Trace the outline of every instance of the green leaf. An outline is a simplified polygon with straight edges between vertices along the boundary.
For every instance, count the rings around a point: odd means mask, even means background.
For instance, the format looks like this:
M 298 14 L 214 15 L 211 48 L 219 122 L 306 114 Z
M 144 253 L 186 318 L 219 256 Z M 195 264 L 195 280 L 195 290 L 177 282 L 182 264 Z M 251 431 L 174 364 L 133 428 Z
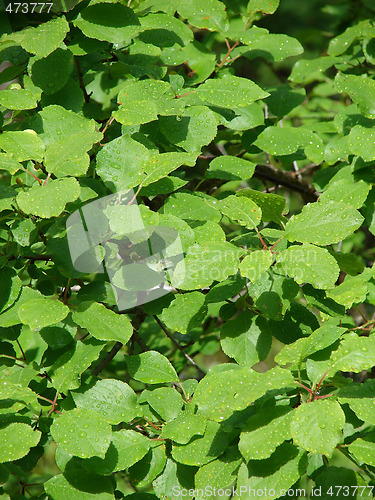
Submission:
M 97 163 L 96 170 L 98 174 L 109 188 L 114 192 L 128 189 L 138 185 L 144 176 L 142 166 L 146 160 L 150 157 L 150 152 L 144 145 L 134 140 L 129 135 L 123 135 L 106 144 L 97 155 Z
M 345 421 L 345 415 L 337 401 L 324 399 L 308 403 L 304 403 L 294 410 L 294 413 L 290 428 L 294 442 L 308 451 L 315 453 L 321 453 L 331 458 L 334 449 L 342 439 L 342 431 Z
M 157 107 L 155 103 L 151 101 L 147 100 L 134 99 L 132 100 L 121 101 L 121 105 L 118 110 L 113 112 L 113 117 L 120 123 L 127 126 L 131 126 L 150 122 L 158 119 L 157 111 Z
M 107 450 L 110 444 L 112 432 L 111 427 L 101 415 L 92 409 L 75 408 L 69 411 L 63 412 L 62 415 L 56 418 L 51 428 L 51 433 L 55 442 L 68 453 L 84 458 L 88 458 L 93 456 L 104 457 Z
M 200 85 L 196 91 L 196 93 L 201 99 L 219 107 L 230 108 L 239 108 L 247 106 L 257 100 L 267 97 L 269 93 L 264 91 L 251 80 L 231 75 L 227 75 L 217 79 L 210 79 Z
M 374 466 L 375 464 L 375 442 L 365 439 L 359 438 L 349 445 L 349 452 L 354 455 L 355 458 L 361 462 Z
M 301 245 L 293 245 L 286 250 L 280 253 L 277 260 L 282 266 L 286 273 L 293 278 L 297 283 L 302 284 L 306 282 L 312 284 L 315 288 L 324 289 L 333 288 L 339 276 L 340 270 L 336 260 L 329 254 L 328 250 L 309 244 L 305 243 Z
M 254 102 L 248 106 L 239 108 L 235 108 L 231 110 L 228 109 L 215 107 L 213 108 L 219 121 L 220 125 L 223 125 L 227 128 L 234 131 L 245 131 L 259 126 L 264 124 L 264 112 L 258 102 Z M 240 159 L 242 158 L 234 157 Z
M 228 28 L 228 21 L 225 9 L 225 4 L 218 0 L 192 0 L 187 3 L 183 2 L 179 3 L 177 7 L 178 13 L 184 18 L 188 20 L 188 23 L 198 28 L 206 29 L 213 31 L 225 32 Z
M 8 171 L 11 175 L 15 174 L 16 172 L 22 168 L 22 165 L 12 157 L 12 154 L 2 153 L 0 153 L 0 169 Z
M 181 219 L 170 214 L 160 214 L 159 222 L 161 226 L 163 225 L 176 230 L 177 231 L 181 241 L 182 248 L 186 249 L 194 243 L 195 235 L 194 231 L 191 228 L 186 222 Z
M 184 101 L 176 98 L 171 86 L 168 82 L 157 80 L 143 80 L 139 81 L 131 80 L 127 80 L 122 85 L 118 96 L 119 110 L 112 115 L 119 121 L 127 125 L 133 125 L 141 123 L 146 123 L 157 118 L 157 115 L 179 115 L 183 112 L 185 105 Z M 128 109 L 138 118 L 135 121 L 126 115 Z M 141 107 L 137 110 L 133 110 L 137 106 Z
M 183 111 L 182 116 L 171 116 L 161 117 L 159 121 L 161 131 L 168 141 L 184 149 L 189 152 L 196 152 L 200 151 L 202 147 L 211 143 L 217 135 L 217 119 L 214 113 L 206 106 L 192 106 Z
M 332 324 L 326 323 L 312 333 L 307 337 L 298 339 L 298 340 L 291 344 L 284 346 L 275 358 L 276 362 L 282 365 L 285 365 L 291 363 L 300 365 L 304 360 L 306 358 L 314 353 L 324 349 L 337 341 L 347 329 L 339 327 Z
M 63 320 L 69 314 L 69 308 L 60 301 L 46 298 L 37 298 L 26 301 L 18 310 L 18 314 L 21 321 L 29 326 L 33 330 L 40 329 L 50 325 L 55 324 Z
M 19 193 L 16 199 L 19 207 L 23 212 L 45 218 L 58 217 L 63 211 L 67 203 L 75 201 L 79 197 L 81 189 L 78 181 L 74 178 L 64 178 L 66 179 L 51 180 L 45 185 L 38 185 L 27 190 Z
M 334 300 L 326 296 L 326 292 L 322 290 L 317 290 L 310 285 L 306 284 L 302 286 L 302 290 L 307 301 L 307 302 L 315 307 L 319 310 L 328 315 L 341 318 L 345 313 L 345 308 L 341 304 L 337 304 Z
M 347 468 L 341 467 L 327 466 L 322 468 L 315 477 L 315 482 L 317 486 L 317 492 L 322 491 L 338 492 L 337 498 L 345 499 L 345 491 L 353 491 L 354 488 L 361 490 L 357 493 L 357 499 L 360 499 L 360 492 L 365 487 L 366 489 L 366 481 L 356 472 Z M 338 485 L 342 486 L 342 490 L 340 491 L 336 488 L 328 489 L 334 485 Z
M 342 387 L 337 395 L 338 399 L 341 404 L 348 404 L 350 408 L 354 411 L 358 418 L 375 426 L 375 414 L 374 410 L 375 406 L 375 380 L 368 379 L 363 383 L 353 383 Z
M 145 161 L 142 168 L 147 176 L 142 181 L 142 186 L 147 186 L 152 183 L 157 181 L 162 178 L 167 176 L 171 172 L 183 165 L 194 166 L 198 155 L 185 153 L 169 152 L 170 153 L 165 153 L 153 155 Z
M 47 494 L 52 498 L 74 498 L 77 500 L 99 500 L 113 500 L 113 493 L 109 493 L 105 491 L 98 491 L 94 493 L 75 488 L 65 477 L 62 473 L 53 477 L 43 484 Z M 83 486 L 85 489 L 92 490 L 92 482 L 83 481 Z M 79 487 L 81 487 L 81 480 L 79 483 Z M 101 478 L 101 482 L 103 483 L 103 478 Z
M 269 111 L 280 119 L 284 117 L 294 109 L 303 103 L 306 97 L 306 93 L 305 89 L 301 88 L 299 89 L 291 87 L 289 84 L 284 84 L 273 87 L 267 88 L 267 90 L 271 95 L 265 99 L 265 103 L 267 104 Z
M 207 423 L 201 416 L 185 414 L 188 412 L 181 412 L 175 419 L 167 422 L 163 427 L 161 436 L 166 439 L 170 439 L 175 442 L 181 444 L 186 444 L 195 436 L 200 436 L 204 435 Z
M 3 267 L 0 271 L 0 278 L 2 285 L 0 292 L 0 312 L 7 309 L 14 304 L 19 295 L 21 290 L 22 282 L 15 271 L 9 267 Z
M 40 25 L 34 28 L 32 27 L 20 32 L 20 43 L 25 50 L 39 57 L 45 57 L 58 48 L 63 41 L 69 29 L 69 25 L 64 16 L 61 16 Z
M 157 412 L 164 421 L 168 421 L 172 420 L 178 416 L 182 409 L 183 405 L 183 401 L 181 396 L 174 388 L 168 387 L 160 387 L 162 388 L 157 388 L 150 392 L 146 394 L 147 395 L 142 394 L 142 398 L 145 397 L 150 406 Z
M 250 229 L 253 229 L 260 224 L 262 214 L 261 210 L 251 199 L 243 197 L 238 197 L 233 195 L 221 200 L 218 204 L 218 209 L 229 218 Z
M 186 466 L 176 463 L 172 459 L 167 459 L 165 467 L 162 473 L 153 483 L 154 491 L 158 498 L 167 498 L 167 497 L 175 486 L 180 489 L 187 488 L 194 488 L 194 475 L 196 468 Z M 194 496 L 189 494 L 186 498 L 192 500 Z M 146 498 L 143 500 L 151 500 L 150 498 Z
M 180 61 L 189 61 L 189 66 L 192 70 L 192 72 L 188 74 L 187 81 L 190 85 L 200 83 L 206 80 L 211 75 L 215 68 L 216 54 L 212 53 L 206 46 L 196 40 L 190 43 L 179 52 L 181 58 Z
M 121 342 L 122 344 L 126 344 L 130 338 L 133 332 L 132 326 L 129 320 L 125 315 L 117 314 L 110 309 L 106 308 L 103 304 L 95 303 L 85 302 L 80 304 L 79 308 L 74 311 L 72 317 L 75 322 L 80 326 L 87 329 L 92 336 L 99 340 L 112 340 Z
M 296 83 L 300 83 L 304 84 L 309 83 L 315 80 L 320 80 L 324 78 L 323 72 L 335 64 L 340 62 L 338 58 L 334 57 L 319 57 L 311 59 L 302 59 L 298 60 L 294 66 L 291 74 L 289 78 L 292 82 Z
M 349 26 L 345 31 L 334 38 L 330 40 L 329 46 L 327 52 L 329 55 L 336 56 L 340 55 L 347 51 L 355 40 L 361 36 L 364 24 L 370 22 L 367 20 L 355 24 L 354 26 Z
M 235 359 L 238 364 L 249 367 L 266 358 L 271 348 L 272 338 L 265 319 L 260 316 L 256 318 L 248 311 L 244 311 L 234 319 L 226 322 L 220 332 L 220 340 L 221 346 L 225 354 Z
M 13 210 L 12 207 L 13 200 L 15 197 L 17 193 L 14 189 L 7 186 L 1 185 L 0 186 L 0 212 L 6 210 Z
M 246 367 L 228 371 L 208 374 L 205 378 L 201 380 L 194 394 L 193 402 L 198 405 L 198 413 L 212 420 L 219 421 L 226 419 L 233 413 L 247 408 L 250 404 L 267 393 L 267 391 L 275 389 L 282 389 L 295 386 L 294 380 L 290 372 L 277 367 L 265 373 L 258 373 Z
M 195 195 L 187 193 L 175 193 L 169 196 L 163 206 L 165 214 L 176 216 L 184 220 L 197 220 L 202 221 L 211 220 L 215 222 L 219 222 L 221 218 L 220 212 L 206 201 L 205 199 Z M 215 205 L 218 202 L 214 201 Z
M 330 363 L 332 366 L 330 373 L 334 373 L 337 371 L 353 372 L 358 373 L 364 370 L 368 370 L 374 366 L 375 346 L 375 336 L 365 337 L 360 337 L 355 333 L 351 332 L 346 334 L 340 344 L 339 348 L 331 354 Z
M 7 328 L 21 323 L 20 319 L 18 315 L 18 310 L 24 303 L 30 299 L 40 298 L 41 294 L 36 290 L 29 287 L 22 287 L 21 293 L 17 299 L 10 308 L 3 312 L 0 316 L 0 327 L 4 327 Z
M 207 487 L 219 489 L 224 488 L 231 485 L 236 478 L 236 472 L 240 465 L 242 460 L 237 448 L 233 446 L 227 450 L 224 454 L 217 459 L 201 467 L 195 476 L 195 488 L 203 490 Z M 200 498 L 198 494 L 196 498 Z
M 135 379 L 145 383 L 156 384 L 170 382 L 178 382 L 179 380 L 175 370 L 166 357 L 156 351 L 148 351 L 137 355 L 127 356 L 126 361 L 130 376 Z
M 272 155 L 289 155 L 296 152 L 300 147 L 304 147 L 312 143 L 312 141 L 317 138 L 313 133 L 299 127 L 286 127 L 272 126 L 266 128 L 257 138 L 254 145 Z
M 234 275 L 236 276 L 231 276 L 226 280 L 213 286 L 210 290 L 206 297 L 206 303 L 219 302 L 234 296 L 242 290 L 246 284 L 246 280 L 238 274 Z
M 307 463 L 306 453 L 290 443 L 285 443 L 277 448 L 275 452 L 269 458 L 262 460 L 250 460 L 247 465 L 242 464 L 240 468 L 236 488 L 251 492 L 245 498 L 250 499 L 252 491 L 263 491 L 267 490 L 267 494 L 266 498 L 270 500 L 280 498 L 279 493 L 284 490 L 286 493 L 292 487 L 305 472 Z
M 239 449 L 246 461 L 253 460 L 262 460 L 271 456 L 278 446 L 287 440 L 291 439 L 290 424 L 293 413 L 290 407 L 281 406 L 271 407 L 266 406 L 257 411 L 257 413 L 249 418 L 246 423 L 240 436 Z
M 104 460 L 96 456 L 89 459 L 84 462 L 84 467 L 96 473 L 107 474 L 124 470 L 138 462 L 146 455 L 150 448 L 152 441 L 142 434 L 131 430 L 122 430 L 112 433 L 112 440 L 106 453 Z
M 86 341 L 78 341 L 73 348 L 67 350 L 56 360 L 48 371 L 49 376 L 52 380 L 53 386 L 57 391 L 65 393 L 69 388 L 70 390 L 77 389 L 80 385 L 80 375 L 90 366 L 92 362 L 98 358 L 100 352 L 103 348 L 105 344 L 94 339 L 84 340 Z
M 98 125 L 94 120 L 90 120 L 58 105 L 49 105 L 42 110 L 37 116 L 33 126 L 45 144 L 47 148 L 52 147 L 55 143 L 60 145 L 67 144 L 73 148 L 75 143 L 79 142 L 79 152 L 87 151 L 91 148 L 93 143 L 97 142 L 104 136 L 97 130 Z M 77 152 L 71 154 L 77 154 Z
M 39 430 L 35 430 L 30 426 L 24 423 L 11 423 L 11 424 L 0 429 L 0 462 L 10 462 L 21 458 L 28 454 L 31 447 L 37 446 L 41 438 L 41 433 Z
M 249 42 L 250 50 L 247 52 L 242 53 L 246 58 L 251 60 L 257 57 L 261 57 L 267 60 L 278 62 L 282 61 L 287 58 L 299 55 L 303 53 L 303 47 L 297 39 L 284 34 L 267 34 Z M 241 41 L 246 44 L 246 34 L 245 37 L 240 36 Z
M 0 146 L 10 157 L 19 162 L 31 159 L 40 162 L 43 160 L 44 152 L 44 145 L 42 141 L 33 130 L 25 130 L 21 131 L 9 131 L 3 132 L 0 136 Z
M 195 244 L 188 249 L 185 259 L 177 264 L 172 280 L 172 285 L 183 290 L 188 290 L 201 289 L 210 286 L 213 281 L 222 281 L 228 277 L 237 273 L 239 264 L 239 258 L 245 251 L 227 242 L 213 241 L 208 241 L 203 245 Z M 212 266 L 212 262 L 215 262 L 215 267 Z
M 367 284 L 369 277 L 364 273 L 356 276 L 351 276 L 347 275 L 342 283 L 341 283 L 332 290 L 330 290 L 327 294 L 329 298 L 334 300 L 336 303 L 341 304 L 347 309 L 351 307 L 355 303 L 359 303 L 364 301 L 368 292 L 368 288 Z
M 254 250 L 242 260 L 239 268 L 242 276 L 246 277 L 251 281 L 257 281 L 263 273 L 269 269 L 274 260 L 272 252 L 267 250 Z
M 129 422 L 139 415 L 140 411 L 136 395 L 129 385 L 119 380 L 113 379 L 104 379 L 96 382 L 94 386 L 83 393 L 79 392 L 73 392 L 72 396 L 76 405 L 79 407 L 94 410 L 99 413 L 109 424 L 118 424 L 121 422 Z
M 250 179 L 254 173 L 256 165 L 244 159 L 233 156 L 227 155 L 217 157 L 212 160 L 206 173 L 206 178 L 212 178 L 230 180 L 235 180 Z
M 375 159 L 375 148 L 374 143 L 375 137 L 373 129 L 366 128 L 360 125 L 355 125 L 351 130 L 348 136 L 348 145 L 352 153 L 361 157 L 366 161 L 371 161 Z M 368 185 L 362 181 L 359 181 L 359 186 Z M 375 113 L 375 106 L 374 108 L 374 115 Z M 353 182 L 351 184 L 353 187 Z M 375 100 L 375 94 L 374 97 Z
M 288 212 L 287 202 L 285 198 L 281 196 L 273 194 L 267 193 L 263 193 L 255 190 L 249 189 L 242 189 L 236 194 L 239 196 L 243 196 L 248 198 L 255 202 L 262 210 L 262 219 L 267 222 L 272 220 L 278 224 L 284 225 L 285 218 L 282 216 Z
M 163 309 L 161 319 L 167 327 L 182 334 L 186 334 L 201 323 L 206 315 L 207 309 L 204 305 L 205 301 L 205 296 L 199 292 L 192 292 L 183 294 L 177 296 L 167 308 Z
M 89 166 L 89 157 L 86 153 L 92 146 L 102 138 L 102 133 L 97 131 L 97 123 L 93 120 L 89 120 L 69 110 L 57 105 L 51 105 L 44 108 L 40 113 L 34 124 L 34 128 L 38 131 L 39 135 L 43 140 L 46 146 L 45 165 L 48 172 L 54 173 L 58 176 L 76 176 L 85 174 Z
M 182 46 L 187 44 L 193 40 L 193 34 L 190 28 L 179 19 L 170 15 L 158 12 L 154 14 L 151 13 L 145 16 L 140 18 L 143 32 L 140 36 L 141 40 L 146 43 L 155 45 L 159 47 L 169 47 L 177 44 Z
M 147 186 L 142 188 L 140 192 L 140 196 L 144 196 L 153 197 L 159 194 L 167 194 L 176 191 L 185 185 L 186 185 L 187 181 L 175 176 L 170 176 L 159 179 L 158 181 L 152 183 Z
M 196 436 L 188 444 L 182 445 L 174 444 L 172 447 L 172 457 L 179 463 L 187 465 L 196 465 L 201 466 L 210 462 L 223 453 L 227 447 L 228 439 L 221 427 L 218 423 L 208 420 L 205 432 L 202 436 Z
M 165 447 L 162 443 L 155 446 L 153 446 L 143 458 L 132 466 L 129 470 L 129 476 L 131 484 L 133 484 L 141 488 L 148 485 L 157 477 L 161 474 L 165 466 L 167 458 L 165 451 Z
M 249 0 L 249 1 L 247 5 L 247 13 L 249 14 L 253 14 L 259 11 L 260 11 L 265 14 L 273 14 L 277 9 L 279 5 L 279 0 Z
M 365 201 L 369 192 L 371 185 L 361 180 L 355 182 L 351 179 L 343 179 L 332 182 L 319 198 L 321 203 L 330 202 L 335 202 L 344 203 L 347 205 L 357 209 L 361 208 Z M 364 131 L 369 129 L 363 129 L 360 134 L 362 139 L 364 135 Z M 367 145 L 367 151 L 373 142 Z M 374 159 L 375 157 L 375 149 L 374 151 Z M 375 134 L 373 139 L 375 141 Z M 351 134 L 353 131 L 356 127 L 354 127 Z
M 375 118 L 375 83 L 373 79 L 365 75 L 361 76 L 340 73 L 339 72 L 335 78 L 335 84 L 338 91 L 346 94 L 350 97 L 364 115 L 369 118 Z
M 39 404 L 37 398 L 37 394 L 30 389 L 29 387 L 25 387 L 18 383 L 14 383 L 8 380 L 2 380 L 0 383 L 0 399 L 5 402 L 6 400 L 18 402 L 11 408 L 15 411 L 21 410 L 26 406 L 30 405 L 33 409 L 33 410 L 39 407 Z
M 74 23 L 87 37 L 95 39 L 107 41 L 123 47 L 128 40 L 136 36 L 142 30 L 139 20 L 131 9 L 120 3 L 103 3 L 102 2 L 92 4 L 81 10 Z
M 338 242 L 359 228 L 363 222 L 363 218 L 357 210 L 342 203 L 329 202 L 325 203 L 316 202 L 305 205 L 300 214 L 291 217 L 286 226 L 286 236 L 289 241 L 299 241 L 303 243 L 312 243 L 318 245 L 327 245 Z
M 29 66 L 29 73 L 34 84 L 41 89 L 42 89 L 45 94 L 54 94 L 64 87 L 68 81 L 73 69 L 73 54 L 68 50 L 63 50 L 62 48 L 58 48 L 46 57 L 44 58 L 31 58 Z
M 215 222 L 207 220 L 205 223 L 201 221 L 190 221 L 190 225 L 194 230 L 194 238 L 195 242 L 201 245 L 205 245 L 209 241 L 219 241 L 224 242 L 226 241 L 226 237 L 225 233 L 220 225 Z
M 0 105 L 8 109 L 13 110 L 26 110 L 36 108 L 38 104 L 38 101 L 40 101 L 41 93 L 23 89 L 8 88 L 4 90 L 0 90 Z

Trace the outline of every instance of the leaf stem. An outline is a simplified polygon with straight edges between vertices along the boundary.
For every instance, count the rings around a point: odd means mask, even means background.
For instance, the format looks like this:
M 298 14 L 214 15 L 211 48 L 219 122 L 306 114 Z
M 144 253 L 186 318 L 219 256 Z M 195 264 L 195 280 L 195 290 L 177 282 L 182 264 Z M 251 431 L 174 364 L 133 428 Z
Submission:
M 228 50 L 227 53 L 221 62 L 217 66 L 218 71 L 220 69 L 221 69 L 228 59 L 233 50 L 239 45 L 239 41 L 236 41 L 232 47 L 231 48 L 228 41 L 226 37 L 225 40 L 225 42 L 227 46 Z

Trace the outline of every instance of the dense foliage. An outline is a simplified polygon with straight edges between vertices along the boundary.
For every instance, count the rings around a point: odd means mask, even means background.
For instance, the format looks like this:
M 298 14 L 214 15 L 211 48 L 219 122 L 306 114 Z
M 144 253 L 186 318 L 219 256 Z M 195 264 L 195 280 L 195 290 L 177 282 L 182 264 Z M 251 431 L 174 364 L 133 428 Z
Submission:
M 370 498 L 375 481 L 375 333 L 375 272 L 373 268 L 375 223 L 374 163 L 375 159 L 375 8 L 373 0 L 300 1 L 280 0 L 78 0 L 53 4 L 50 11 L 32 12 L 5 2 L 1 16 L 0 62 L 5 62 L 0 84 L 14 81 L 0 92 L 0 373 L 0 459 L 1 499 L 35 498 L 61 500 L 180 498 L 230 498 L 238 493 L 239 498 L 298 498 L 313 497 L 320 487 L 321 498 Z M 124 275 L 113 289 L 107 274 L 75 267 L 69 251 L 66 223 L 69 216 L 90 202 L 133 188 L 143 220 L 151 234 L 160 224 L 180 231 L 186 275 L 169 294 L 119 312 L 115 292 L 140 290 Z M 99 263 L 106 257 L 102 251 L 118 254 L 131 224 L 114 211 L 104 216 L 118 243 L 94 248 Z

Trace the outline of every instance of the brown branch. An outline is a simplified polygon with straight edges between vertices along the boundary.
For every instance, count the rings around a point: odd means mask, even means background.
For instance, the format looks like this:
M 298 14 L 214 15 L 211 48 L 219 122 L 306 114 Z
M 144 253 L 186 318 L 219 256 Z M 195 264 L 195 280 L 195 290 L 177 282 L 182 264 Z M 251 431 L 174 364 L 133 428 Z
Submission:
M 306 180 L 296 178 L 294 173 L 282 170 L 270 165 L 257 165 L 254 173 L 254 177 L 269 180 L 280 185 L 300 193 L 305 197 L 306 201 L 313 202 L 318 199 L 319 195 L 315 188 L 305 181 Z
M 81 68 L 78 60 L 76 56 L 74 59 L 77 71 L 79 82 L 80 87 L 83 93 L 85 103 L 91 102 L 90 101 L 90 97 L 87 93 L 83 79 L 83 76 Z
M 124 345 L 120 342 L 116 342 L 116 343 L 112 348 L 110 352 L 107 355 L 95 368 L 92 372 L 92 376 L 97 376 L 110 362 L 123 346 Z
M 170 334 L 166 328 L 156 315 L 153 315 L 153 316 L 155 320 L 167 336 L 183 354 L 188 361 L 204 375 L 206 375 L 206 372 L 199 367 L 189 355 L 185 352 L 183 348 L 176 340 L 173 336 L 174 335 Z
M 46 256 L 41 255 L 37 255 L 35 256 L 21 256 L 21 258 L 33 261 L 47 261 L 52 260 L 52 256 L 50 255 L 44 255 Z

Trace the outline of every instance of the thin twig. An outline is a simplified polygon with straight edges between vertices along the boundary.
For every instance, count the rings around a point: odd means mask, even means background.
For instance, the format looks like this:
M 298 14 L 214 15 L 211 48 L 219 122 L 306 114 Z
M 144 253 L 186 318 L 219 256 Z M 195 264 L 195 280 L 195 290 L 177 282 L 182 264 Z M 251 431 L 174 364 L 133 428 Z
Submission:
M 268 248 L 261 235 L 257 227 L 255 226 L 254 225 L 255 229 L 255 230 L 265 250 L 268 250 Z
M 323 375 L 318 383 L 317 387 L 316 388 L 316 392 L 319 391 L 320 388 L 323 381 L 327 375 L 330 369 L 328 369 Z
M 49 417 L 52 413 L 57 412 L 55 409 L 57 402 L 57 397 L 58 399 L 59 392 L 57 391 L 53 401 L 52 400 L 52 405 L 50 410 L 49 411 L 47 415 Z
M 80 87 L 83 93 L 85 103 L 86 103 L 90 102 L 90 98 L 85 88 L 85 84 L 84 84 L 82 71 L 78 60 L 76 56 L 75 58 L 74 58 L 78 76 L 79 82 Z
M 25 362 L 26 364 L 27 362 L 27 361 L 25 353 L 22 348 L 18 339 L 16 339 L 16 341 L 19 347 L 22 354 L 23 359 Z
M 48 174 L 43 184 L 44 187 L 48 182 L 48 181 L 50 178 L 51 177 L 51 173 L 48 173 Z
M 22 167 L 21 166 L 21 170 L 22 170 L 31 176 L 38 181 L 40 185 L 41 185 L 43 181 L 38 177 L 28 170 Z
M 123 346 L 124 345 L 120 342 L 116 342 L 116 343 L 112 348 L 110 352 L 107 355 L 95 368 L 92 372 L 92 376 L 97 376 L 110 362 L 120 350 Z
M 112 117 L 111 117 L 107 120 L 106 124 L 103 129 L 102 132 L 103 136 L 104 136 L 106 132 L 109 127 L 113 123 L 114 119 L 113 115 Z
M 300 171 L 299 173 L 299 169 L 296 161 L 293 161 L 293 167 L 296 174 L 296 177 L 300 180 L 302 180 L 302 177 Z
M 153 315 L 153 316 L 155 320 L 167 336 L 183 354 L 188 361 L 195 367 L 204 375 L 206 375 L 206 372 L 199 367 L 189 355 L 185 352 L 183 348 L 176 340 L 173 336 L 174 335 L 170 334 L 166 328 L 156 315 Z
M 221 69 L 228 59 L 233 50 L 239 45 L 239 41 L 236 41 L 232 47 L 231 48 L 227 39 L 225 39 L 226 44 L 228 49 L 227 53 L 221 62 L 217 65 L 217 69 Z

